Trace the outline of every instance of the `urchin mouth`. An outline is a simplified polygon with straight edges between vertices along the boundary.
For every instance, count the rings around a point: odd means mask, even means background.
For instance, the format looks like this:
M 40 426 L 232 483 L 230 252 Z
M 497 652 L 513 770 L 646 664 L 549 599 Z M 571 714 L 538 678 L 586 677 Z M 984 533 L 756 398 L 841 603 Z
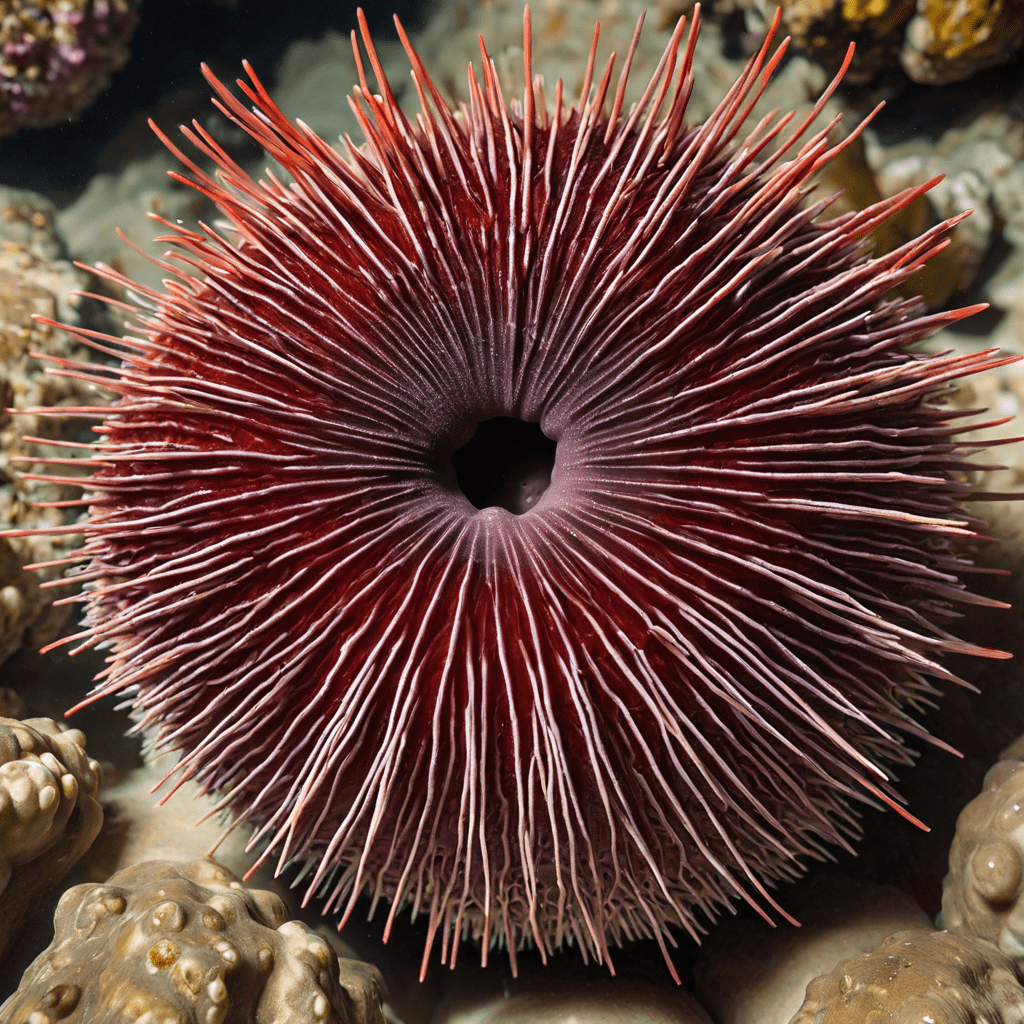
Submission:
M 539 423 L 508 416 L 495 416 L 479 420 L 468 430 L 470 437 L 449 453 L 438 458 L 438 471 L 448 487 L 460 494 L 477 510 L 500 508 L 518 516 L 532 511 L 548 491 L 556 471 L 557 441 L 544 433 Z

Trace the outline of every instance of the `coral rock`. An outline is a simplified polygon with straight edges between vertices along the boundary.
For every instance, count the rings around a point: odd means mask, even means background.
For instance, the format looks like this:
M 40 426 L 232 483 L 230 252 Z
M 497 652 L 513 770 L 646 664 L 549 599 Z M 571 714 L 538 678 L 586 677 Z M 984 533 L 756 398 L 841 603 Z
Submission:
M 186 863 L 147 861 L 115 874 L 104 884 L 83 884 L 66 891 L 56 910 L 54 942 L 27 969 L 20 987 L 0 1009 L 0 1024 L 43 1024 L 60 1020 L 72 1024 L 109 1024 L 132 1021 L 219 1024 L 383 1024 L 381 984 L 373 967 L 351 961 L 339 961 L 329 944 L 299 922 L 288 920 L 284 904 L 275 893 L 247 889 L 227 870 L 210 859 Z
M 99 785 L 99 765 L 85 754 L 85 736 L 78 730 L 64 731 L 50 719 L 30 719 L 22 722 L 0 718 L 0 958 L 7 951 L 25 917 L 42 895 L 60 881 L 92 843 L 102 826 L 103 812 L 96 798 Z
M 1016 965 L 987 942 L 945 932 L 905 931 L 888 937 L 877 950 L 843 961 L 830 973 L 817 978 L 808 987 L 805 1001 L 791 1024 L 863 1024 L 876 1021 L 888 1024 L 966 1024 L 970 1022 L 997 1021 L 1001 1024 L 1022 1024 L 1024 1020 L 1024 989 Z
M 135 24 L 138 0 L 0 0 L 0 136 L 11 133 L 24 126 L 44 127 L 72 118 L 86 108 L 108 85 L 110 75 L 124 66 L 131 54 L 127 45 Z
M 915 81 L 926 84 L 943 84 L 965 80 L 980 71 L 1004 62 L 1024 43 L 1024 0 L 922 0 L 917 0 L 917 13 L 908 25 L 899 59 L 907 75 Z
M 997 763 L 987 774 L 980 794 L 965 807 L 959 816 L 949 858 L 949 872 L 944 880 L 941 924 L 950 931 L 977 936 L 996 944 L 1001 951 L 1024 967 L 1024 900 L 1022 894 L 1024 875 L 1024 760 L 1005 760 Z

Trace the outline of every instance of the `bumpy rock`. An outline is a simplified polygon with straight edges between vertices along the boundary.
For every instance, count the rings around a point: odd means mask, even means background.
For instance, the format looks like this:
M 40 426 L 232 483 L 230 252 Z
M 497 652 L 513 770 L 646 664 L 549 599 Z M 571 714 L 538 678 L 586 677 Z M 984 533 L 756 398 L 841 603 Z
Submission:
M 992 767 L 985 778 L 981 793 L 964 808 L 958 818 L 955 836 L 950 848 L 949 872 L 944 880 L 941 925 L 950 931 L 979 937 L 997 945 L 1000 951 L 1024 967 L 1024 780 L 1024 760 L 1003 760 Z
M 9 134 L 24 126 L 45 127 L 71 118 L 86 108 L 108 84 L 110 75 L 126 63 L 131 53 L 127 45 L 136 21 L 135 13 L 139 0 L 0 0 L 0 135 Z
M 57 906 L 54 941 L 28 968 L 18 989 L 0 1009 L 0 1024 L 125 1024 L 136 1021 L 169 1024 L 383 1024 L 380 976 L 368 965 L 348 960 L 340 962 L 329 945 L 299 922 L 289 920 L 284 904 L 275 893 L 247 889 L 224 867 L 209 859 L 187 863 L 148 861 L 117 873 L 103 885 L 87 884 L 68 889 Z
M 1024 0 L 917 0 L 917 12 L 908 25 L 899 60 L 910 79 L 925 84 L 943 84 L 965 80 L 980 71 L 1004 62 L 1024 43 Z
M 63 244 L 54 226 L 54 206 L 41 196 L 0 187 L 0 528 L 28 529 L 61 527 L 80 512 L 78 508 L 42 507 L 38 503 L 79 498 L 79 489 L 61 483 L 26 479 L 40 468 L 14 462 L 22 456 L 88 454 L 84 449 L 45 448 L 22 441 L 23 435 L 58 440 L 92 441 L 89 421 L 33 415 L 11 416 L 2 410 L 12 406 L 20 410 L 36 407 L 91 405 L 103 398 L 91 384 L 47 374 L 45 363 L 31 355 L 32 350 L 71 360 L 89 360 L 90 351 L 64 333 L 34 322 L 33 315 L 41 315 L 103 330 L 106 321 L 98 303 L 81 302 L 74 292 L 87 286 L 87 278 L 66 259 Z M 67 608 L 52 607 L 53 592 L 39 589 L 39 580 L 60 577 L 62 567 L 56 566 L 39 576 L 21 570 L 24 564 L 58 560 L 77 543 L 75 537 L 47 536 L 0 539 L 0 663 L 24 642 L 37 646 L 54 638 L 67 617 Z M 74 476 L 73 466 L 60 475 Z
M 99 765 L 85 753 L 85 736 L 78 730 L 63 730 L 50 719 L 0 719 L 0 959 L 9 947 L 27 913 L 32 910 L 42 894 L 58 884 L 95 839 L 102 825 L 103 812 L 96 798 L 99 786 Z
M 810 982 L 804 1003 L 790 1024 L 864 1024 L 877 1021 L 887 1024 L 964 1024 L 986 1022 L 1021 1024 L 1024 1020 L 1024 989 L 1017 966 L 989 943 L 943 932 L 907 931 L 891 935 L 877 950 L 842 961 L 833 971 Z

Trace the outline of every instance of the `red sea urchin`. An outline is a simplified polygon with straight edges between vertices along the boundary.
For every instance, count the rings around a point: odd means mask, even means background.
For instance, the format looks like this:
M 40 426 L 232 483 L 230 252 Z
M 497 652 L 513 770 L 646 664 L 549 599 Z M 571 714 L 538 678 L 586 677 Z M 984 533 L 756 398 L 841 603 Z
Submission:
M 424 112 L 411 124 L 399 110 L 361 24 L 381 96 L 361 77 L 352 102 L 367 141 L 340 154 L 279 111 L 253 74 L 238 83 L 253 113 L 207 71 L 219 108 L 265 147 L 295 180 L 254 183 L 198 124 L 183 134 L 221 169 L 217 182 L 169 145 L 231 222 L 238 239 L 175 228 L 174 240 L 201 276 L 168 281 L 165 295 L 144 291 L 137 337 L 87 336 L 95 348 L 123 359 L 122 370 L 65 364 L 61 371 L 110 386 L 121 399 L 101 416 L 82 546 L 86 643 L 111 645 L 95 696 L 132 690 L 137 719 L 239 818 L 251 820 L 282 863 L 299 858 L 317 865 L 310 887 L 347 916 L 361 891 L 425 912 L 448 960 L 460 934 L 548 951 L 569 940 L 607 962 L 610 944 L 640 934 L 671 942 L 671 924 L 694 932 L 731 896 L 774 905 L 765 888 L 856 831 L 855 801 L 894 798 L 879 764 L 909 759 L 900 735 L 926 736 L 906 712 L 952 676 L 935 659 L 946 650 L 986 654 L 947 633 L 967 570 L 964 457 L 950 414 L 928 400 L 950 380 L 1000 363 L 993 355 L 921 355 L 911 344 L 974 310 L 922 316 L 891 292 L 944 243 L 948 222 L 880 259 L 869 258 L 867 234 L 924 188 L 821 224 L 803 204 L 808 177 L 842 147 L 768 116 L 739 145 L 733 140 L 782 55 L 767 42 L 704 125 L 684 125 L 698 12 L 681 57 L 682 21 L 638 106 L 623 114 L 624 70 L 607 113 L 611 63 L 594 86 L 592 55 L 579 103 L 566 110 L 559 83 L 550 109 L 531 74 L 528 18 L 524 101 L 506 106 L 488 56 L 460 112 L 450 112 L 403 35 Z M 473 466 L 506 468 L 501 506 Z

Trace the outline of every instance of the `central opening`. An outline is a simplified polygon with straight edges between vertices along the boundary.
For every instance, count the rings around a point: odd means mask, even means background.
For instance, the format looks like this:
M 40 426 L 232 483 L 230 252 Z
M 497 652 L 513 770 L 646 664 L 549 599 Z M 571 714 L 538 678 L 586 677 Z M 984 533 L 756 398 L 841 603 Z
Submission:
M 539 425 L 508 417 L 495 417 L 479 423 L 473 436 L 467 443 L 453 452 L 451 459 L 458 485 L 465 497 L 478 509 L 501 507 L 516 515 L 530 511 L 538 502 L 550 484 L 555 460 L 556 442 L 544 434 Z

